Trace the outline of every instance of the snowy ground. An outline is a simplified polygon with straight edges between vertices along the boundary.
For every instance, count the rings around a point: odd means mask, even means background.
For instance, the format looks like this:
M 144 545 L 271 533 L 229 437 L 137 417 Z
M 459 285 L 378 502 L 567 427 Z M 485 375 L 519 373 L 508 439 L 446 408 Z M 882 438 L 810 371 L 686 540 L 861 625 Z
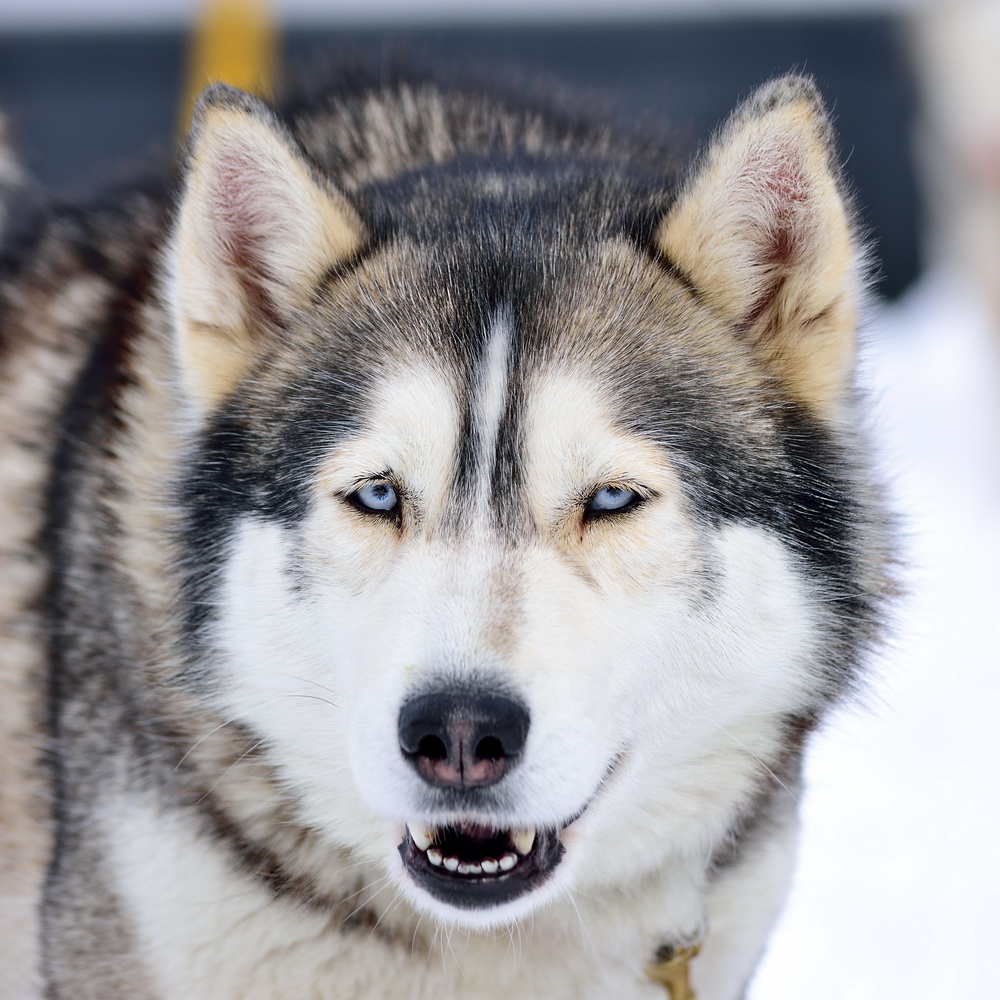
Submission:
M 809 764 L 801 857 L 794 893 L 750 996 L 754 1000 L 989 1000 L 1000 998 L 1000 686 L 1000 333 L 958 281 L 940 272 L 925 279 L 898 306 L 884 311 L 872 324 L 868 366 L 876 402 L 876 429 L 903 522 L 908 596 L 899 608 L 896 641 L 879 666 L 864 702 L 840 713 L 815 742 Z

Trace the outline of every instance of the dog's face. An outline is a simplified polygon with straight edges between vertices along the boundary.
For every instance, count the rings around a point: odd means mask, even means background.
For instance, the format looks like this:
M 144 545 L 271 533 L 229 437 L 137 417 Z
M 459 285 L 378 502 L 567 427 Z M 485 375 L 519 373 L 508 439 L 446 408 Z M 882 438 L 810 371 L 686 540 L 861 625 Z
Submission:
M 552 206 L 533 215 L 514 205 L 545 203 L 544 184 L 520 171 L 447 181 L 446 197 L 422 187 L 368 196 L 394 224 L 376 241 L 354 207 L 309 171 L 282 130 L 254 103 L 220 90 L 203 107 L 173 254 L 171 291 L 182 372 L 196 420 L 197 471 L 183 487 L 191 514 L 186 544 L 212 553 L 188 588 L 201 655 L 212 662 L 212 702 L 255 734 L 310 828 L 390 876 L 415 904 L 448 921 L 478 927 L 513 921 L 575 884 L 595 891 L 640 880 L 680 853 L 705 854 L 754 795 L 766 764 L 780 756 L 787 719 L 809 712 L 825 684 L 826 594 L 836 584 L 842 539 L 814 537 L 796 521 L 841 498 L 835 473 L 820 472 L 822 498 L 803 489 L 802 439 L 820 449 L 850 355 L 850 252 L 838 244 L 819 253 L 812 240 L 848 240 L 812 95 L 788 83 L 744 112 L 682 196 L 647 228 L 649 246 L 629 235 L 607 185 L 572 194 L 557 175 Z M 749 165 L 776 207 L 753 190 L 727 241 L 716 233 Z M 740 253 L 784 276 L 729 273 Z M 658 203 L 651 194 L 634 214 L 649 216 Z

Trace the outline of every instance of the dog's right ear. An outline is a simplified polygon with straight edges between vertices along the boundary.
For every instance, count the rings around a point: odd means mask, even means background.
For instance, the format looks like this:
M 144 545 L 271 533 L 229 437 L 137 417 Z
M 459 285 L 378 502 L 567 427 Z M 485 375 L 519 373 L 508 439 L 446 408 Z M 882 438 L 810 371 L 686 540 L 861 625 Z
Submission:
M 279 335 L 296 310 L 307 304 L 321 276 L 359 251 L 363 240 L 362 223 L 348 201 L 307 162 L 294 138 L 264 103 L 234 88 L 219 84 L 207 89 L 196 106 L 188 147 L 186 176 L 174 236 L 168 251 L 168 299 L 174 323 L 177 352 L 183 380 L 193 403 L 207 410 L 227 394 L 252 365 L 270 338 Z

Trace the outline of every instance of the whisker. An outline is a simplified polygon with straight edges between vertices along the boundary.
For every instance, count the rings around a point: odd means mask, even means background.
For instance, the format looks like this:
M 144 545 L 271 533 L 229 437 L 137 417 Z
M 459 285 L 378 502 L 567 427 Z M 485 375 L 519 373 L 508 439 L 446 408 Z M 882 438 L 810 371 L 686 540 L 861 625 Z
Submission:
M 206 789 L 198 800 L 200 803 L 213 794 L 222 782 L 232 771 L 232 770 L 267 741 L 261 738 L 248 747 L 219 774 L 211 786 Z
M 720 724 L 716 723 L 717 728 L 721 731 L 754 760 L 757 762 L 767 775 L 771 777 L 776 783 L 780 787 L 787 793 L 796 805 L 800 805 L 799 796 L 791 789 L 787 786 L 768 764 L 736 737 Z
M 280 697 L 289 698 L 307 699 L 319 701 L 333 708 L 338 709 L 340 706 L 330 700 L 317 695 L 301 693 L 293 693 L 289 692 Z
M 402 893 L 397 889 L 392 900 L 387 907 L 383 908 L 371 929 L 369 935 L 369 941 L 373 937 L 384 919 L 391 915 L 403 902 Z
M 215 727 L 197 739 L 184 753 L 178 761 L 174 769 L 176 770 L 180 768 L 191 754 L 206 740 L 227 726 L 231 725 L 239 721 L 237 717 L 232 717 L 225 720 Z
M 368 883 L 353 895 L 357 895 L 374 886 L 374 892 L 356 906 L 348 915 L 346 919 L 349 921 L 355 917 L 363 910 L 369 906 L 386 888 L 392 877 L 387 875 L 372 883 Z
M 295 681 L 306 684 L 310 684 L 330 694 L 335 697 L 338 697 L 338 693 L 333 689 L 326 686 L 312 679 L 286 673 L 281 675 Z
M 565 895 L 572 906 L 578 922 L 583 939 L 590 952 L 597 961 L 599 966 L 603 967 L 603 961 L 597 950 L 588 928 L 579 909 L 578 905 L 573 892 L 567 891 Z

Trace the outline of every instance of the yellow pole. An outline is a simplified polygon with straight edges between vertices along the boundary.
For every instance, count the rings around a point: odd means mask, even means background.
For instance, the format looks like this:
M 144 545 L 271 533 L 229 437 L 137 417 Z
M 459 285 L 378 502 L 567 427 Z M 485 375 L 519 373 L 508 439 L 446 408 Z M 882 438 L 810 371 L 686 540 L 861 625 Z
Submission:
M 213 82 L 223 82 L 263 96 L 271 95 L 273 89 L 277 55 L 276 31 L 269 14 L 267 0 L 203 0 L 202 10 L 189 47 L 186 93 L 183 107 L 182 130 L 186 132 L 195 101 L 206 85 Z

